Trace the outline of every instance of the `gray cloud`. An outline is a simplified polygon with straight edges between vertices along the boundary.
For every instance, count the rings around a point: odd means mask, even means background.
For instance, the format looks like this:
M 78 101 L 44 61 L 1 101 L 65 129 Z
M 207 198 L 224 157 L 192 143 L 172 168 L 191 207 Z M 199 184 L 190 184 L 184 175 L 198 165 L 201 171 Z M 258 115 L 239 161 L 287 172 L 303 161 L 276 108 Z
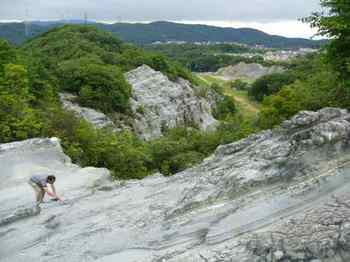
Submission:
M 319 0 L 0 0 L 0 20 L 9 20 L 13 19 L 22 20 L 26 18 L 26 16 L 30 19 L 63 19 L 82 18 L 85 11 L 90 19 L 99 20 L 112 20 L 110 21 L 123 20 L 150 21 L 157 20 L 232 20 L 265 22 L 283 20 L 294 20 L 309 15 L 311 12 L 319 9 Z

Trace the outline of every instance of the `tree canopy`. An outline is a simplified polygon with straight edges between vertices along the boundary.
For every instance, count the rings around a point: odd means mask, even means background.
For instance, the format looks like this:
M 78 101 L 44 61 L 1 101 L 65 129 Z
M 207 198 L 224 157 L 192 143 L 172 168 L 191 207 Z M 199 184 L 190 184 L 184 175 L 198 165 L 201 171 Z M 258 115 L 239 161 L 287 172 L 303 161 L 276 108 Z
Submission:
M 314 27 L 318 29 L 319 34 L 330 38 L 331 40 L 327 48 L 327 54 L 329 62 L 340 72 L 342 77 L 348 81 L 350 80 L 349 71 L 350 73 L 350 2 L 345 0 L 321 0 L 321 5 L 325 10 L 321 12 L 316 12 L 304 20 L 309 23 Z
M 192 79 L 192 75 L 180 66 L 161 55 L 150 53 L 121 42 L 109 34 L 90 27 L 74 26 L 65 26 L 26 43 L 23 47 L 15 48 L 5 41 L 0 41 L 0 143 L 4 143 L 36 137 L 60 137 L 64 151 L 75 163 L 85 166 L 107 167 L 111 172 L 113 177 L 119 179 L 141 178 L 158 171 L 168 175 L 178 172 L 197 163 L 214 151 L 219 144 L 231 142 L 250 134 L 254 129 L 246 122 L 236 117 L 233 100 L 222 100 L 216 113 L 225 119 L 225 123 L 215 132 L 202 132 L 194 127 L 168 130 L 163 137 L 150 142 L 143 141 L 130 131 L 125 130 L 117 133 L 107 128 L 98 129 L 73 113 L 63 109 L 58 96 L 58 92 L 67 91 L 77 94 L 79 103 L 109 113 L 117 114 L 129 119 L 133 115 L 126 112 L 131 91 L 129 85 L 124 78 L 123 73 L 145 63 L 165 73 L 174 80 L 179 76 Z
M 256 100 L 260 102 L 262 102 L 264 98 L 265 97 L 276 93 L 284 86 L 292 83 L 296 80 L 295 79 L 293 75 L 287 72 L 285 73 L 276 73 L 268 75 L 263 76 L 254 82 L 249 90 L 249 95 Z
M 106 113 L 117 112 L 127 112 L 129 106 L 128 102 L 131 95 L 131 88 L 125 79 L 123 73 L 145 64 L 168 75 L 169 79 L 176 80 L 179 76 L 195 83 L 196 79 L 189 71 L 159 54 L 148 53 L 132 45 L 124 43 L 109 33 L 92 26 L 76 26 L 67 25 L 62 27 L 56 28 L 44 34 L 25 43 L 21 49 L 26 56 L 30 56 L 30 60 L 37 60 L 56 80 L 59 89 L 69 92 L 75 93 L 79 97 L 78 102 L 85 106 L 91 107 L 102 111 Z

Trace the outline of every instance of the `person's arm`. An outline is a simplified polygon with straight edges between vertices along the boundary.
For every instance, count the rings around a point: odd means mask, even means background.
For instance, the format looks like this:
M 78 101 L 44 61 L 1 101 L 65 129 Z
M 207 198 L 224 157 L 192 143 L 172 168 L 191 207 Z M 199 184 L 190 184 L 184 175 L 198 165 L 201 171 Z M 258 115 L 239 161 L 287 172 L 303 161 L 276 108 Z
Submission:
M 51 189 L 50 191 L 48 187 L 44 187 L 44 191 L 50 196 L 54 198 L 56 198 L 61 201 L 63 201 L 63 199 L 57 195 L 54 185 L 51 185 Z
M 56 195 L 57 195 L 54 184 L 50 184 L 52 192 Z

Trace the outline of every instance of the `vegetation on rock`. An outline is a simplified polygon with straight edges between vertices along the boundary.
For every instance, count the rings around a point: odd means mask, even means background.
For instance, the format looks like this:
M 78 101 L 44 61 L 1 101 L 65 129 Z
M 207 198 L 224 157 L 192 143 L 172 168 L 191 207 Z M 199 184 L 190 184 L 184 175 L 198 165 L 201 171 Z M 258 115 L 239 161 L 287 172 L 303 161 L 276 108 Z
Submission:
M 199 82 L 193 75 L 177 64 L 160 55 L 146 53 L 142 50 L 122 42 L 111 35 L 89 26 L 64 26 L 28 42 L 19 49 L 12 48 L 6 41 L 0 41 L 0 143 L 15 141 L 39 136 L 44 137 L 56 136 L 61 139 L 65 152 L 78 164 L 109 168 L 116 179 L 141 178 L 158 171 L 168 175 L 181 171 L 197 163 L 210 154 L 218 145 L 232 142 L 242 138 L 261 128 L 272 128 L 301 110 L 315 110 L 329 106 L 350 108 L 349 65 L 348 41 L 350 34 L 348 16 L 350 3 L 338 0 L 323 0 L 322 5 L 331 9 L 329 15 L 315 14 L 308 20 L 321 27 L 321 33 L 334 37 L 321 53 L 294 61 L 285 73 L 264 77 L 253 84 L 250 95 L 263 102 L 257 125 L 250 118 L 244 119 L 238 114 L 232 99 L 226 97 L 218 107 L 217 116 L 223 120 L 216 132 L 201 132 L 195 128 L 189 129 L 178 128 L 167 132 L 162 138 L 149 142 L 142 141 L 128 131 L 117 133 L 107 129 L 97 129 L 73 114 L 62 109 L 58 97 L 59 90 L 67 90 L 78 95 L 80 103 L 108 112 L 114 111 L 123 112 L 128 111 L 128 99 L 130 95 L 130 87 L 124 79 L 123 73 L 142 64 L 146 64 L 166 74 L 172 79 L 180 77 Z M 208 82 L 205 90 L 210 88 L 227 95 L 227 88 L 232 90 L 231 85 L 222 89 L 220 85 L 209 86 Z M 203 76 L 202 83 L 207 80 Z
M 179 77 L 196 80 L 190 73 L 162 56 L 147 53 L 142 50 L 123 43 L 109 34 L 91 27 L 77 26 L 64 26 L 30 41 L 19 49 L 15 49 L 5 41 L 0 41 L 0 143 L 8 142 L 36 137 L 60 137 L 65 151 L 75 163 L 86 166 L 106 167 L 111 170 L 114 177 L 122 179 L 141 178 L 158 171 L 168 175 L 178 172 L 200 161 L 211 153 L 219 144 L 231 142 L 245 136 L 253 131 L 249 123 L 235 117 L 234 106 L 231 100 L 227 108 L 222 104 L 218 112 L 232 119 L 221 126 L 217 132 L 201 132 L 194 128 L 189 129 L 183 128 L 168 130 L 164 137 L 150 142 L 144 142 L 128 131 L 116 133 L 108 129 L 97 129 L 72 113 L 63 110 L 58 97 L 58 91 L 68 91 L 78 95 L 78 102 L 83 105 L 99 109 L 105 112 L 127 112 L 130 87 L 124 78 L 123 73 L 142 64 L 146 64 L 165 73 L 172 79 Z
M 106 113 L 115 111 L 120 112 L 128 111 L 128 102 L 131 95 L 131 88 L 124 78 L 123 73 L 145 64 L 168 75 L 169 79 L 176 80 L 179 76 L 195 83 L 196 79 L 192 74 L 176 64 L 170 61 L 162 55 L 147 53 L 140 49 L 128 44 L 125 44 L 110 33 L 102 31 L 92 26 L 72 26 L 69 25 L 53 29 L 39 37 L 28 41 L 22 48 L 23 53 L 31 59 L 37 59 L 48 71 L 56 80 L 59 89 L 73 93 L 79 96 L 79 101 L 82 105 L 98 109 Z

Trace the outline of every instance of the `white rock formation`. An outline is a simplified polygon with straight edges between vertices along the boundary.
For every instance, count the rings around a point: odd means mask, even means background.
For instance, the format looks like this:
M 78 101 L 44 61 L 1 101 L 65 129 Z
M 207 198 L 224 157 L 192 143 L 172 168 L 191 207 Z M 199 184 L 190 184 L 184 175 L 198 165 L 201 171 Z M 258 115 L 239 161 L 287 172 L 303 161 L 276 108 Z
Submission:
M 180 126 L 187 126 L 195 124 L 202 130 L 214 130 L 218 123 L 212 115 L 210 103 L 202 98 L 196 96 L 191 84 L 187 80 L 180 79 L 176 82 L 172 82 L 162 73 L 154 70 L 148 66 L 144 65 L 124 75 L 128 81 L 132 86 L 132 96 L 131 103 L 132 109 L 137 116 L 135 120 L 134 129 L 139 136 L 147 140 L 153 139 L 161 136 L 164 130 Z
M 148 66 L 144 65 L 124 75 L 132 87 L 131 107 L 136 117 L 133 124 L 132 128 L 139 137 L 146 140 L 150 140 L 160 137 L 165 130 L 181 126 L 198 126 L 201 130 L 210 131 L 215 130 L 219 122 L 212 116 L 212 108 L 215 107 L 216 101 L 207 101 L 206 99 L 196 96 L 193 88 L 189 82 L 181 78 L 176 82 L 172 82 L 162 73 L 154 70 Z M 108 126 L 114 127 L 116 131 L 121 130 L 115 126 L 126 126 L 122 123 L 113 123 L 109 117 L 102 113 L 90 108 L 82 107 L 75 103 L 76 96 L 68 93 L 60 93 L 60 99 L 64 108 L 74 112 L 98 128 L 102 128 Z
M 215 74 L 215 76 L 220 78 L 226 81 L 230 81 L 238 79 L 247 80 L 255 80 L 265 75 L 271 74 L 274 73 L 280 73 L 284 71 L 283 67 L 277 66 L 266 67 L 260 64 L 254 63 L 246 64 L 248 63 L 241 62 L 237 64 L 237 65 L 225 67 L 218 70 Z
M 266 131 L 229 145 L 220 146 L 213 155 L 198 166 L 168 178 L 158 175 L 140 181 L 110 182 L 106 169 L 86 168 L 82 169 L 72 164 L 62 152 L 57 139 L 37 139 L 0 145 L 0 262 L 29 262 L 33 261 L 68 262 L 88 261 L 109 262 L 119 261 L 124 262 L 252 262 L 257 261 L 339 262 L 350 261 L 350 114 L 345 110 L 328 108 L 317 112 L 302 112 L 278 129 Z M 30 175 L 37 173 L 54 172 L 57 176 L 57 189 L 67 200 L 67 204 L 62 206 L 55 202 L 43 204 L 41 211 L 31 208 L 34 196 L 26 182 Z
M 78 97 L 74 95 L 69 93 L 60 93 L 59 96 L 64 109 L 71 111 L 75 113 L 79 116 L 83 118 L 90 123 L 98 128 L 103 128 L 109 126 L 113 127 L 115 125 L 114 124 L 108 116 L 103 113 L 90 108 L 80 106 L 76 103 L 73 101 Z

